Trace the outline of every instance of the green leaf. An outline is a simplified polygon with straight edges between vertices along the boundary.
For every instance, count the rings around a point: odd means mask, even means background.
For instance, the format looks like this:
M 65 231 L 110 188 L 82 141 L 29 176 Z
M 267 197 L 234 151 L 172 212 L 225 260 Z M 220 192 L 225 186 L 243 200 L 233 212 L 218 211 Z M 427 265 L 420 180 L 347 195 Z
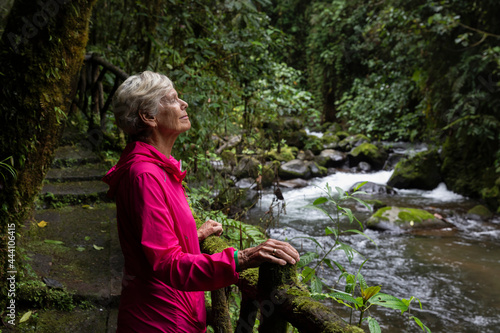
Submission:
M 321 293 L 322 291 L 323 284 L 321 280 L 316 276 L 313 276 L 311 280 L 311 292 L 316 293 Z
M 367 322 L 368 320 L 368 325 L 370 332 L 371 333 L 381 333 L 381 329 L 378 323 L 374 318 L 370 317 L 366 318 Z
M 368 182 L 366 181 L 360 183 L 352 190 L 355 192 L 359 190 L 359 188 L 360 188 Z
M 313 205 L 318 205 L 323 204 L 329 201 L 328 200 L 326 197 L 320 197 L 316 199 L 313 203 Z
M 378 294 L 381 289 L 381 287 L 379 286 L 372 286 L 365 289 L 363 293 L 362 291 L 364 301 L 368 301 L 369 299 L 377 294 Z
M 300 259 L 297 265 L 298 268 L 301 268 L 307 265 L 315 259 L 318 258 L 318 254 L 314 252 L 308 252 L 305 254 L 300 256 Z
M 98 246 L 95 244 L 93 244 L 93 248 L 96 250 L 103 250 L 104 248 L 105 247 Z
M 408 306 L 402 301 L 394 296 L 382 293 L 379 293 L 372 298 L 368 301 L 372 304 L 381 306 L 397 310 L 401 310 L 402 314 L 403 313 L 408 310 Z
M 337 233 L 337 231 L 334 227 L 333 229 L 330 227 L 326 227 L 325 230 L 325 235 L 335 234 L 333 235 L 338 236 Z
M 85 247 L 80 246 L 75 249 L 80 252 L 81 252 L 85 251 Z
M 31 317 L 32 311 L 27 311 L 29 312 L 24 313 L 22 317 L 20 318 L 19 323 L 22 323 L 26 321 Z
M 420 327 L 424 332 L 427 331 L 429 333 L 431 333 L 431 330 L 425 325 L 416 317 L 412 316 L 409 317 L 409 318 L 414 320 Z
M 63 241 L 53 240 L 45 239 L 44 242 L 50 244 L 61 245 L 65 243 Z
M 306 266 L 302 272 L 301 271 L 302 278 L 303 276 L 303 281 L 301 282 L 305 283 L 310 280 L 314 275 L 315 277 L 315 270 L 307 266 Z

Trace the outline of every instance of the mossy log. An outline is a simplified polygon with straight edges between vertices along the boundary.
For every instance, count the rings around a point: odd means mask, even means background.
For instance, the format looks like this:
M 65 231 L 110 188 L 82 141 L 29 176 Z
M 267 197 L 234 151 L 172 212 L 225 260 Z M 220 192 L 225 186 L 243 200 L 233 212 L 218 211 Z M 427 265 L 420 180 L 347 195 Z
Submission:
M 296 267 L 291 265 L 281 266 L 270 264 L 264 264 L 258 269 L 249 269 L 241 273 L 238 285 L 242 294 L 242 304 L 236 332 L 252 332 L 258 308 L 260 309 L 261 319 L 260 332 L 282 332 L 287 321 L 301 332 L 319 332 L 344 333 L 364 332 L 361 328 L 347 325 L 328 307 L 312 299 L 306 287 L 298 281 Z M 202 252 L 210 254 L 220 252 L 229 246 L 224 240 L 218 237 L 210 236 L 201 243 Z M 226 314 L 218 312 L 224 311 L 222 306 L 213 309 L 212 317 L 215 325 L 225 322 Z M 218 326 L 216 332 L 231 332 L 231 328 L 225 331 Z

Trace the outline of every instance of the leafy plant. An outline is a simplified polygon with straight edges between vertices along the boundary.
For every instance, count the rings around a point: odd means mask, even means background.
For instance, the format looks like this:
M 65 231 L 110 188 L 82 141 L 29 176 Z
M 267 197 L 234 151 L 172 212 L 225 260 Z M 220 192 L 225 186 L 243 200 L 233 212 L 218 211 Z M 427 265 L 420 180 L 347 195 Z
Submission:
M 3 170 L 4 170 L 8 173 L 7 174 L 11 176 L 15 179 L 17 176 L 17 172 L 12 166 L 13 162 L 12 161 L 12 157 L 8 157 L 1 161 L 0 162 L 0 174 L 5 182 L 7 178 L 2 171 Z
M 309 282 L 312 296 L 318 299 L 332 299 L 351 309 L 349 324 L 352 324 L 353 311 L 359 311 L 359 319 L 356 325 L 361 326 L 363 322 L 367 323 L 371 333 L 382 332 L 378 323 L 372 316 L 365 317 L 365 313 L 374 305 L 385 307 L 401 311 L 401 313 L 410 312 L 410 303 L 416 299 L 422 309 L 422 303 L 413 296 L 409 299 L 400 299 L 394 296 L 380 292 L 382 288 L 381 286 L 369 286 L 360 272 L 368 259 L 365 259 L 355 273 L 351 273 L 340 263 L 327 257 L 334 251 L 343 251 L 350 265 L 356 253 L 363 257 L 360 253 L 349 245 L 342 241 L 342 236 L 355 233 L 363 236 L 375 244 L 373 240 L 363 232 L 363 226 L 350 209 L 342 205 L 348 200 L 354 200 L 371 210 L 368 204 L 355 196 L 366 193 L 358 190 L 367 182 L 362 182 L 354 188 L 354 193 L 350 194 L 339 187 L 335 187 L 335 192 L 327 183 L 325 190 L 326 196 L 318 198 L 311 204 L 306 207 L 322 211 L 334 225 L 325 229 L 325 234 L 333 237 L 334 243 L 329 249 L 325 249 L 315 238 L 305 237 L 313 241 L 321 250 L 326 250 L 321 259 L 316 261 L 313 267 L 308 266 L 319 257 L 317 253 L 310 252 L 302 256 L 298 266 L 302 268 L 301 276 L 304 283 Z M 332 270 L 339 270 L 340 274 L 334 286 L 325 285 L 316 274 L 316 269 L 323 263 Z M 341 216 L 347 217 L 350 225 L 357 221 L 361 230 L 355 229 L 342 230 L 340 220 Z M 431 332 L 417 317 L 410 315 L 408 319 L 413 319 L 424 331 Z M 336 285 L 343 281 L 345 285 L 343 290 L 336 289 Z M 329 207 L 333 207 L 334 214 L 330 213 Z

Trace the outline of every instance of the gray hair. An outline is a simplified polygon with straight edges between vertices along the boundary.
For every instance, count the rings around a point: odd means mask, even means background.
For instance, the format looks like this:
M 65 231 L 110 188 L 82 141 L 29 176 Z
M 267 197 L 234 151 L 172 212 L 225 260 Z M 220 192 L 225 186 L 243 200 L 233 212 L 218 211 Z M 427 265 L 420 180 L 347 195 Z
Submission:
M 149 71 L 145 71 L 139 74 L 131 76 L 124 81 L 117 90 L 113 98 L 113 108 L 117 125 L 127 134 L 134 136 L 144 136 L 147 129 L 142 122 L 138 112 L 144 113 L 148 116 L 153 117 L 157 115 L 161 99 L 173 88 L 173 83 L 167 76 Z

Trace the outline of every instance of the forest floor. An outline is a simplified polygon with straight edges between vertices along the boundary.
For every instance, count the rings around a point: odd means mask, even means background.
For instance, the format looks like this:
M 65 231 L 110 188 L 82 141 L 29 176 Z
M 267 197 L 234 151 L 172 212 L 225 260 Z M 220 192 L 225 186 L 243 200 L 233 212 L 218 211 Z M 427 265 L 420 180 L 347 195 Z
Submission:
M 65 303 L 64 298 L 50 301 L 41 308 L 28 304 L 19 308 L 18 319 L 31 310 L 31 316 L 23 323 L 17 325 L 15 332 L 74 332 L 115 332 L 121 283 L 121 274 L 123 261 L 117 233 L 115 205 L 105 196 L 108 186 L 100 180 L 110 166 L 101 162 L 93 152 L 77 144 L 58 147 L 53 165 L 46 178 L 39 198 L 33 220 L 29 222 L 24 233 L 24 248 L 32 269 L 30 274 L 33 281 L 40 281 L 51 290 L 59 290 L 73 300 L 70 304 Z M 36 298 L 36 294 L 27 297 Z

